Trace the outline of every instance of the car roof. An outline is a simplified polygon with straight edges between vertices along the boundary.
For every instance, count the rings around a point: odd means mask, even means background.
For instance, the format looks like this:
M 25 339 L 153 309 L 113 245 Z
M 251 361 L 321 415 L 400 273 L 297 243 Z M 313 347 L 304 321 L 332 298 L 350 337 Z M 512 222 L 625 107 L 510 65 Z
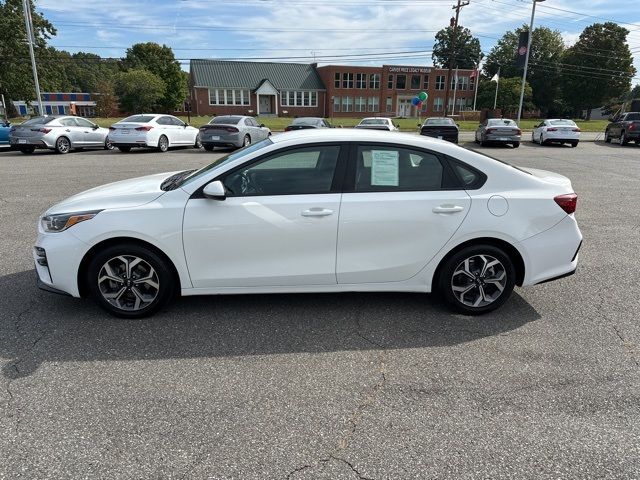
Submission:
M 435 138 L 406 133 L 394 132 L 384 132 L 382 135 L 380 131 L 363 129 L 347 128 L 335 128 L 331 129 L 305 129 L 292 131 L 270 137 L 274 143 L 278 143 L 288 141 L 331 142 L 329 141 L 343 142 L 347 141 L 364 142 L 379 142 L 403 144 L 410 146 L 421 146 L 428 149 L 430 145 L 440 151 L 443 151 L 449 148 L 457 149 L 462 148 L 449 142 Z

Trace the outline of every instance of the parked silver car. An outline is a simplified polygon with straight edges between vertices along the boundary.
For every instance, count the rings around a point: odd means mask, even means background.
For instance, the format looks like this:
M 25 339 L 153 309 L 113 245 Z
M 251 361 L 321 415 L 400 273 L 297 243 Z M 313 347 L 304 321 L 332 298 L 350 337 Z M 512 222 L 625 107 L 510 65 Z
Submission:
M 272 134 L 270 129 L 257 122 L 255 118 L 249 116 L 231 115 L 215 116 L 206 124 L 200 128 L 200 141 L 205 150 L 211 151 L 216 146 L 232 146 L 240 148 L 265 139 Z
M 82 117 L 68 116 L 56 116 L 51 115 L 32 118 L 10 129 L 10 146 L 25 153 L 32 153 L 37 149 L 51 149 L 64 155 L 73 149 L 86 148 L 98 148 L 113 149 L 107 138 L 110 130 L 101 127 Z
M 510 119 L 499 119 L 486 119 L 480 124 L 475 133 L 475 142 L 484 146 L 490 143 L 495 143 L 510 144 L 515 148 L 519 147 L 521 140 L 521 131 L 516 122 Z

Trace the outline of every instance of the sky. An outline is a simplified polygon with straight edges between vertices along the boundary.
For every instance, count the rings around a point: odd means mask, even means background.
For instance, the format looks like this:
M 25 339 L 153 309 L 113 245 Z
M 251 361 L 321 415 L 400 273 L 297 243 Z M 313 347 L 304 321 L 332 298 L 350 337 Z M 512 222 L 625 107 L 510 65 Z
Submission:
M 170 46 L 187 71 L 189 58 L 217 58 L 286 61 L 305 63 L 367 65 L 432 65 L 431 52 L 436 32 L 449 24 L 454 0 L 113 0 L 107 2 L 87 0 L 36 0 L 36 7 L 57 29 L 57 36 L 50 41 L 50 45 L 72 52 L 82 51 L 97 53 L 104 57 L 122 57 L 131 44 L 150 41 Z M 583 29 L 594 22 L 615 21 L 631 31 L 628 38 L 638 72 L 633 84 L 640 84 L 640 8 L 628 8 L 632 2 L 614 2 L 610 0 L 546 0 L 536 6 L 535 26 L 544 26 L 560 31 L 568 46 L 575 42 Z M 461 10 L 459 24 L 469 28 L 480 41 L 485 56 L 503 33 L 530 21 L 532 2 L 528 0 L 470 0 L 470 4 Z

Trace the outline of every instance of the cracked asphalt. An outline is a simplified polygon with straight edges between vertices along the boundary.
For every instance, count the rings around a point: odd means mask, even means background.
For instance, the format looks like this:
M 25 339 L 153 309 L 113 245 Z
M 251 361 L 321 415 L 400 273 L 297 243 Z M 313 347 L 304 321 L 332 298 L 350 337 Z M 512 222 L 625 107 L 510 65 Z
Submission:
M 577 148 L 522 145 L 519 149 L 487 148 L 489 154 L 516 164 L 553 170 L 569 176 L 579 197 L 577 216 L 585 239 L 576 276 L 517 291 L 503 309 L 477 319 L 451 314 L 436 297 L 416 294 L 328 294 L 225 296 L 181 299 L 153 319 L 126 321 L 107 316 L 89 301 L 48 294 L 36 289 L 31 254 L 38 215 L 50 205 L 74 193 L 107 182 L 145 174 L 201 166 L 219 155 L 192 150 L 122 154 L 99 151 L 77 152 L 62 156 L 42 151 L 30 156 L 15 152 L 0 152 L 0 217 L 4 226 L 0 241 L 0 479 L 108 478 L 113 479 L 303 479 L 640 478 L 640 284 L 637 277 L 640 270 L 640 147 L 587 142 Z

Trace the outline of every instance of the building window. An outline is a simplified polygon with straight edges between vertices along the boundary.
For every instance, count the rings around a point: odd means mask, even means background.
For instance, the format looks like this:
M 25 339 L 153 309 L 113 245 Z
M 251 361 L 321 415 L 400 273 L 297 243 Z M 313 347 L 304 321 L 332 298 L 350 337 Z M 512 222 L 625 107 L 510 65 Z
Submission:
M 280 96 L 281 100 L 281 106 L 287 106 L 291 107 L 295 106 L 302 107 L 317 107 L 317 92 L 299 91 L 282 91 Z
M 396 89 L 406 89 L 406 75 L 397 75 L 396 80 Z
M 250 90 L 234 89 L 209 89 L 209 105 L 236 105 L 238 106 L 243 105 L 245 106 L 250 105 Z
M 355 112 L 365 112 L 366 110 L 366 104 L 365 97 L 360 96 L 355 98 Z
M 474 91 L 475 89 L 475 77 L 470 77 L 470 83 L 469 90 Z
M 334 87 L 336 88 L 340 88 L 340 83 L 341 75 L 339 72 L 335 72 L 334 79 Z
M 421 81 L 421 76 L 419 75 L 412 75 L 411 80 L 411 88 L 412 90 L 416 90 L 420 89 Z
M 356 88 L 361 89 L 365 89 L 367 85 L 367 74 L 363 73 L 360 73 L 356 74 Z
M 458 77 L 458 90 L 468 90 L 469 88 L 469 77 L 463 76 L 465 77 Z
M 429 89 L 429 75 L 427 74 L 428 75 L 424 75 L 423 82 L 423 90 L 425 90 L 425 91 Z
M 445 88 L 445 76 L 443 75 L 439 75 L 437 76 L 436 77 L 436 90 L 444 90 Z
M 370 74 L 369 79 L 369 88 L 374 89 L 378 89 L 380 86 L 380 74 Z
M 352 112 L 353 110 L 353 99 L 352 97 L 344 96 L 346 97 L 342 97 L 342 112 Z
M 441 112 L 443 109 L 443 102 L 444 104 L 443 98 L 439 97 L 438 97 L 434 99 L 433 108 L 435 112 Z
M 389 89 L 393 89 L 394 80 L 394 76 L 391 74 L 389 75 L 388 76 L 388 84 L 387 88 Z
M 466 109 L 467 105 L 467 99 L 463 97 L 461 98 L 456 99 L 456 107 L 458 111 L 461 111 Z
M 333 112 L 340 112 L 340 98 L 339 96 L 335 96 L 334 98 L 333 96 Z
M 386 112 L 391 112 L 393 111 L 392 108 L 393 107 L 392 102 L 392 97 L 386 97 Z
M 379 110 L 379 98 L 377 97 L 369 97 L 368 100 L 368 111 L 371 112 L 378 112 Z
M 342 84 L 342 88 L 353 88 L 353 73 L 343 73 L 342 79 L 343 78 Z

